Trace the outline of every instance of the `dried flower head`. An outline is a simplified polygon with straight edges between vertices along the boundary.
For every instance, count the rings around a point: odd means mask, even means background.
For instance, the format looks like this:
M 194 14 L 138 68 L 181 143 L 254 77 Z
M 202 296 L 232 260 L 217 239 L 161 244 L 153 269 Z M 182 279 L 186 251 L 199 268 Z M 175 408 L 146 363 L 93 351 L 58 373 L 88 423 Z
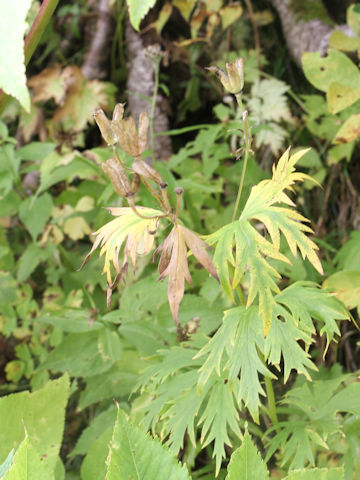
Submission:
M 221 69 L 215 66 L 207 67 L 207 70 L 211 71 L 218 77 L 222 84 L 225 89 L 229 92 L 233 94 L 237 94 L 241 92 L 243 88 L 244 84 L 244 65 L 243 58 L 239 58 L 234 62 L 226 63 L 226 67 L 227 73 Z
M 148 147 L 149 115 L 145 112 L 140 113 L 138 130 L 137 132 L 135 121 L 131 116 L 123 120 L 124 108 L 124 104 L 119 103 L 114 108 L 112 121 L 109 120 L 101 108 L 97 109 L 94 113 L 94 117 L 104 139 L 108 145 L 113 145 L 117 142 L 125 152 L 134 157 L 140 157 Z

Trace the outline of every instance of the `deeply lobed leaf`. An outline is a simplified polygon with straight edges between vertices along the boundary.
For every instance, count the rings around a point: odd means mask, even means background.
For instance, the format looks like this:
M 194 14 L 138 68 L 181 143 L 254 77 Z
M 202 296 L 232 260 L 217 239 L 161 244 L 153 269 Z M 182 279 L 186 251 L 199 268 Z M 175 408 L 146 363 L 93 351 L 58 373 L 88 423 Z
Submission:
M 233 291 L 239 284 L 244 273 L 248 271 L 250 280 L 247 303 L 248 307 L 258 298 L 260 315 L 262 316 L 265 335 L 269 332 L 271 324 L 275 302 L 273 293 L 280 293 L 276 283 L 281 277 L 279 273 L 269 264 L 268 257 L 289 263 L 288 259 L 279 252 L 280 244 L 280 234 L 283 234 L 294 257 L 299 249 L 303 259 L 307 258 L 318 271 L 322 274 L 322 267 L 316 254 L 317 246 L 304 234 L 313 232 L 304 222 L 308 220 L 293 209 L 293 203 L 286 193 L 287 189 L 292 192 L 294 183 L 310 178 L 305 174 L 295 171 L 295 164 L 308 150 L 302 150 L 291 155 L 288 149 L 273 168 L 272 179 L 262 181 L 253 188 L 238 221 L 233 222 L 207 237 L 206 241 L 211 245 L 215 245 L 214 263 L 224 290 L 232 301 L 234 301 Z M 271 241 L 267 240 L 264 235 L 260 235 L 250 222 L 255 220 L 260 221 L 270 236 Z M 286 204 L 287 207 L 279 206 L 274 204 Z

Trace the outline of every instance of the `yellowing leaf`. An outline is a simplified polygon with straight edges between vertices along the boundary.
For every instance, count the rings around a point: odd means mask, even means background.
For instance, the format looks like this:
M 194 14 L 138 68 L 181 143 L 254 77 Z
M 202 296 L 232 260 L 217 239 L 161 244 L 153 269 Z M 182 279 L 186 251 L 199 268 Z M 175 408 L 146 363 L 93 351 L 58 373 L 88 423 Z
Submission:
M 63 231 L 73 240 L 78 240 L 84 238 L 85 235 L 90 235 L 91 231 L 90 227 L 83 217 L 79 216 L 75 216 L 77 217 L 72 217 L 66 220 L 63 227 Z
M 202 266 L 208 270 L 210 274 L 217 278 L 216 270 L 206 250 L 207 244 L 197 236 L 194 232 L 179 224 L 175 224 L 172 230 L 161 245 L 160 245 L 155 253 L 161 252 L 158 268 L 160 275 L 159 280 L 163 280 L 167 276 L 169 276 L 168 295 L 171 312 L 176 323 L 178 324 L 178 313 L 180 303 L 184 295 L 185 285 L 185 278 L 190 285 L 192 281 L 188 266 L 187 257 L 187 248 L 189 248 L 193 254 L 202 265 Z
M 104 108 L 108 108 L 109 104 L 109 99 L 108 86 L 103 82 L 96 80 L 87 81 L 84 77 L 79 67 L 75 66 L 70 66 L 65 69 L 62 75 L 67 86 L 66 96 L 63 104 L 57 109 L 53 118 L 53 122 L 65 121 L 69 121 L 73 130 L 81 130 L 85 128 L 87 122 L 92 121 L 92 115 L 95 110 L 100 107 Z
M 61 69 L 61 65 L 56 65 L 56 66 L 44 69 L 42 72 L 35 76 L 31 77 L 28 81 L 28 86 L 32 89 L 33 95 L 32 99 L 34 103 L 53 99 L 58 104 L 60 104 L 65 94 L 66 84 Z
M 132 209 L 128 207 L 108 208 L 111 214 L 118 217 L 102 227 L 95 233 L 96 239 L 91 250 L 85 259 L 81 268 L 86 264 L 92 254 L 100 244 L 101 247 L 100 256 L 105 255 L 105 260 L 103 272 L 107 274 L 107 281 L 110 286 L 116 284 L 127 265 L 129 258 L 134 268 L 136 267 L 136 256 L 149 253 L 153 247 L 154 241 L 154 231 L 156 231 L 157 221 L 157 217 L 162 215 L 162 212 L 154 209 L 143 207 L 136 207 L 143 216 L 150 217 L 145 219 L 136 215 Z M 117 272 L 117 276 L 113 284 L 111 279 L 111 262 Z M 119 265 L 119 254 L 124 243 L 124 258 L 122 266 Z
M 348 309 L 352 309 L 360 306 L 360 270 L 344 270 L 336 273 L 330 276 L 323 284 L 324 288 L 328 288 L 336 293 L 336 297 L 343 302 Z
M 334 144 L 349 143 L 355 140 L 359 137 L 360 133 L 360 114 L 353 114 L 347 119 L 338 131 L 333 141 Z
M 315 268 L 322 274 L 322 268 L 316 253 L 317 245 L 304 234 L 313 232 L 304 222 L 308 220 L 293 209 L 294 204 L 285 192 L 287 190 L 292 191 L 295 182 L 311 178 L 305 174 L 295 171 L 294 165 L 308 150 L 301 150 L 290 156 L 288 149 L 280 159 L 277 165 L 273 167 L 273 176 L 271 180 L 266 180 L 253 187 L 239 220 L 223 227 L 206 238 L 207 243 L 216 246 L 213 260 L 223 288 L 231 300 L 235 302 L 233 292 L 239 284 L 243 275 L 248 272 L 250 279 L 247 303 L 247 307 L 251 305 L 258 296 L 259 302 L 259 312 L 263 320 L 265 336 L 269 332 L 275 303 L 273 292 L 278 294 L 279 290 L 276 282 L 282 277 L 270 264 L 266 258 L 271 258 L 289 263 L 288 259 L 279 252 L 280 246 L 280 234 L 283 234 L 294 257 L 299 249 L 303 259 L 308 258 Z M 258 232 L 251 224 L 252 220 L 257 220 L 263 224 L 270 236 L 271 242 Z M 275 204 L 284 204 L 288 206 L 275 206 Z
M 224 7 L 220 9 L 219 14 L 221 19 L 222 25 L 222 27 L 224 30 L 237 20 L 242 14 L 243 10 L 241 4 L 239 3 L 234 3 L 232 4 Z
M 357 101 L 360 97 L 360 87 L 354 88 L 348 87 L 339 83 L 332 83 L 329 88 L 327 92 L 327 100 L 329 108 L 330 113 L 335 114 L 346 108 L 350 106 Z

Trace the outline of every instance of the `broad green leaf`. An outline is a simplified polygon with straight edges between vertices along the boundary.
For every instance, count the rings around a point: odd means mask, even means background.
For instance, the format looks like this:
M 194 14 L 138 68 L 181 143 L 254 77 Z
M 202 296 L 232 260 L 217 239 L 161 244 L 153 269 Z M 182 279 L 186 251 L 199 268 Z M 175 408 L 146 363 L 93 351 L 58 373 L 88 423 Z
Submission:
M 30 96 L 26 84 L 24 49 L 24 36 L 26 28 L 26 16 L 31 4 L 31 0 L 19 0 L 16 2 L 2 2 L 0 8 L 0 88 L 6 93 L 15 97 L 26 111 L 30 112 Z
M 259 312 L 262 317 L 265 335 L 269 332 L 275 300 L 272 292 L 279 293 L 279 289 L 276 283 L 282 276 L 269 264 L 267 257 L 289 263 L 288 259 L 279 252 L 280 246 L 280 233 L 284 236 L 293 255 L 296 256 L 298 248 L 304 260 L 306 257 L 321 274 L 323 269 L 316 253 L 318 248 L 312 240 L 307 237 L 304 233 L 312 233 L 312 229 L 305 224 L 308 220 L 292 208 L 294 204 L 285 192 L 293 189 L 293 184 L 310 178 L 305 174 L 295 171 L 295 164 L 307 151 L 302 149 L 290 156 L 288 149 L 280 159 L 277 165 L 273 167 L 273 179 L 262 181 L 253 188 L 238 221 L 232 222 L 205 238 L 210 245 L 216 245 L 213 261 L 218 273 L 222 287 L 232 301 L 234 301 L 233 291 L 239 284 L 243 275 L 247 270 L 250 278 L 247 306 L 251 305 L 258 296 L 259 302 Z M 251 223 L 252 219 L 263 223 L 270 236 L 271 241 L 267 240 Z M 274 206 L 277 204 L 284 204 L 289 206 Z
M 353 114 L 346 120 L 337 132 L 333 141 L 334 144 L 338 144 L 347 143 L 357 140 L 360 134 L 360 114 Z
M 53 152 L 56 147 L 55 143 L 36 142 L 32 142 L 28 144 L 21 147 L 17 150 L 17 153 L 22 160 L 25 160 L 37 162 L 41 161 Z
M 232 454 L 228 468 L 228 472 L 226 480 L 267 480 L 269 477 L 266 465 L 252 440 L 248 432 L 246 432 L 243 439 L 242 445 Z
M 350 27 L 356 36 L 359 36 L 360 28 L 360 11 L 358 3 L 351 5 L 350 6 L 347 10 L 347 23 Z
M 348 87 L 339 83 L 332 83 L 329 88 L 326 95 L 330 113 L 335 114 L 348 107 L 360 99 L 360 87 L 354 88 Z
M 12 464 L 14 455 L 14 449 L 12 449 L 9 453 L 5 460 L 0 467 L 0 478 L 3 478 L 6 473 L 9 469 Z
M 314 469 L 310 469 L 296 470 L 292 471 L 289 475 L 284 478 L 284 480 L 344 480 L 344 472 L 343 468 L 335 468 L 331 469 L 323 468 L 316 468 Z
M 350 239 L 342 246 L 336 255 L 335 260 L 337 262 L 338 268 L 345 270 L 360 270 L 360 231 L 353 231 L 350 235 Z
M 152 7 L 156 4 L 156 0 L 127 0 L 127 5 L 128 5 L 130 21 L 135 30 L 139 30 L 140 23 L 141 21 Z
M 85 453 L 87 453 L 81 465 L 80 475 L 82 480 L 100 480 L 104 479 L 107 471 L 106 462 L 113 432 L 114 419 L 112 425 L 105 430 L 99 437 L 94 440 L 89 448 Z
M 50 352 L 46 360 L 40 365 L 40 369 L 46 369 L 63 372 L 68 371 L 71 375 L 76 376 L 88 377 L 101 374 L 110 368 L 113 364 L 113 360 L 103 355 L 104 347 L 100 341 L 102 332 L 105 329 L 79 333 L 72 333 L 66 336 L 60 345 Z
M 43 247 L 39 244 L 33 243 L 29 244 L 19 259 L 18 264 L 17 278 L 19 282 L 25 281 L 32 273 L 40 263 L 45 261 L 49 259 L 52 255 L 54 253 L 55 247 L 52 243 L 47 243 L 45 247 Z
M 346 270 L 337 272 L 329 277 L 325 280 L 323 286 L 328 289 L 335 292 L 338 299 L 344 303 L 348 309 L 352 309 L 360 306 L 360 270 Z
M 115 405 L 111 405 L 108 409 L 102 412 L 95 417 L 91 422 L 89 426 L 82 431 L 81 435 L 76 444 L 75 448 L 71 451 L 70 456 L 82 454 L 86 454 L 89 450 L 91 446 L 105 431 L 111 427 L 111 435 L 112 433 L 112 428 L 115 422 L 117 411 Z
M 10 303 L 15 301 L 17 296 L 16 294 L 17 288 L 16 280 L 12 276 L 10 273 L 4 271 L 0 271 L 0 305 L 2 302 L 6 303 Z
M 47 193 L 46 193 L 41 196 L 36 198 L 30 197 L 23 201 L 19 208 L 19 216 L 21 220 L 29 231 L 32 237 L 33 241 L 36 241 L 38 235 L 42 232 L 43 228 L 50 216 L 53 205 L 52 197 Z
M 327 92 L 332 83 L 338 83 L 352 88 L 356 88 L 359 86 L 360 78 L 359 68 L 344 54 L 336 50 L 330 49 L 327 56 L 323 57 L 320 52 L 310 53 L 303 53 L 302 62 L 304 73 L 309 82 L 321 91 Z
M 165 447 L 160 444 L 158 440 L 151 438 L 150 436 L 128 422 L 124 413 L 119 409 L 117 419 L 115 425 L 107 462 L 107 471 L 106 478 L 109 480 L 128 480 L 131 478 L 142 480 L 180 480 L 190 480 L 190 477 L 185 466 L 181 466 Z
M 360 415 L 360 404 L 359 400 L 360 396 L 360 383 L 352 383 L 333 396 L 333 397 L 324 407 L 324 415 L 338 411 L 343 412 L 348 412 L 358 416 Z
M 34 442 L 30 442 L 27 434 L 25 438 L 21 443 L 14 456 L 12 464 L 3 479 L 4 480 L 54 480 L 54 476 L 48 465 L 43 455 L 41 458 L 38 452 L 34 445 Z
M 69 377 L 65 375 L 58 380 L 50 381 L 41 389 L 33 393 L 24 392 L 8 395 L 0 399 L 0 464 L 4 461 L 10 450 L 19 446 L 24 437 L 24 426 L 25 426 L 29 440 L 52 472 L 58 457 L 64 427 L 65 409 L 69 393 Z
M 334 30 L 331 34 L 329 40 L 329 44 L 330 48 L 344 51 L 349 52 L 354 51 L 359 49 L 360 45 L 360 39 L 346 35 L 343 31 L 339 30 Z
M 42 164 L 41 170 L 40 185 L 36 193 L 38 195 L 48 189 L 52 186 L 60 182 L 65 180 L 70 183 L 75 177 L 84 178 L 88 178 L 93 175 L 99 173 L 97 166 L 84 157 L 76 156 L 70 162 L 65 165 L 54 163 L 62 160 L 57 153 L 53 152 L 47 159 L 53 159 L 52 166 L 50 160 L 44 168 Z

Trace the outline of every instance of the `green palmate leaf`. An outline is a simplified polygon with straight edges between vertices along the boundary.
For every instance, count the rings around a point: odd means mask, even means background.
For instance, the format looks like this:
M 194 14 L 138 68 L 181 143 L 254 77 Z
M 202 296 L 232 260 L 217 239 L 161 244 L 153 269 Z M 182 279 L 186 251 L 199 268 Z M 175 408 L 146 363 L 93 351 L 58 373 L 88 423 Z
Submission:
M 292 316 L 283 308 L 277 305 L 274 311 L 274 316 L 268 336 L 266 340 L 265 354 L 268 362 L 275 365 L 280 369 L 280 362 L 283 358 L 284 364 L 284 383 L 288 380 L 291 370 L 294 369 L 303 374 L 311 381 L 308 369 L 317 370 L 311 359 L 310 355 L 303 350 L 297 340 L 302 340 L 306 346 L 312 343 L 312 339 L 309 333 L 298 328 Z M 283 318 L 280 321 L 279 317 Z
M 29 440 L 27 434 L 25 438 L 21 443 L 15 454 L 11 467 L 3 478 L 5 480 L 53 480 L 54 476 L 43 457 L 41 458 L 35 447 Z
M 30 96 L 26 84 L 24 50 L 24 42 L 23 38 L 27 26 L 25 21 L 27 13 L 31 4 L 31 0 L 20 0 L 15 3 L 6 3 L 2 2 L 0 9 L 0 87 L 6 93 L 15 97 L 26 111 L 30 112 Z
M 314 452 L 319 448 L 328 450 L 327 440 L 337 435 L 339 440 L 344 435 L 342 425 L 336 412 L 348 412 L 358 416 L 360 410 L 359 403 L 360 383 L 352 383 L 348 386 L 343 387 L 339 390 L 341 383 L 348 379 L 348 376 L 339 374 L 334 367 L 334 374 L 329 373 L 327 380 L 316 380 L 312 382 L 306 382 L 300 387 L 296 386 L 288 392 L 283 402 L 290 407 L 290 418 L 286 421 L 277 423 L 276 432 L 269 442 L 269 447 L 266 460 L 280 447 L 284 449 L 284 454 L 282 460 L 282 466 L 290 461 L 290 468 L 302 468 L 308 463 L 315 466 L 315 459 Z M 270 430 L 275 431 L 274 427 Z
M 241 446 L 232 454 L 228 468 L 228 472 L 226 480 L 267 480 L 269 476 L 266 465 L 253 442 L 248 432 L 246 432 Z
M 135 426 L 129 424 L 124 413 L 119 408 L 117 419 L 115 424 L 109 453 L 107 463 L 107 471 L 106 478 L 109 480 L 128 480 L 132 478 L 140 480 L 167 480 L 171 479 L 176 480 L 191 480 L 185 466 L 181 466 L 165 447 Z
M 204 387 L 213 373 L 227 377 L 230 383 L 236 381 L 237 386 L 234 392 L 239 405 L 242 401 L 249 410 L 255 421 L 259 421 L 258 411 L 260 404 L 259 395 L 265 395 L 259 379 L 259 374 L 274 378 L 273 374 L 268 370 L 259 357 L 258 349 L 264 352 L 264 338 L 261 326 L 261 319 L 255 307 L 247 309 L 243 307 L 237 307 L 225 312 L 223 324 L 218 331 L 196 356 L 195 358 L 201 358 L 207 354 L 207 358 L 200 370 L 199 381 L 199 388 Z M 241 379 L 237 382 L 238 375 Z
M 320 335 L 326 333 L 327 339 L 327 345 L 324 353 L 326 353 L 329 343 L 333 340 L 335 335 L 341 335 L 336 320 L 349 320 L 350 316 L 343 304 L 339 301 L 330 293 L 321 289 L 315 284 L 311 282 L 296 282 L 276 296 L 276 302 L 285 306 L 290 311 L 295 322 L 304 332 L 312 334 L 316 332 L 312 320 L 313 319 L 321 323 Z M 307 342 L 307 346 L 311 345 Z
M 129 11 L 130 21 L 133 27 L 137 30 L 139 30 L 140 23 L 141 21 L 152 7 L 156 4 L 156 0 L 127 0 Z
M 96 238 L 92 248 L 83 263 L 82 268 L 87 262 L 92 254 L 100 244 L 101 247 L 100 256 L 105 255 L 105 259 L 103 273 L 106 273 L 108 285 L 112 285 L 111 272 L 111 265 L 112 263 L 119 277 L 130 259 L 135 269 L 137 255 L 148 254 L 151 250 L 154 243 L 154 231 L 157 227 L 158 215 L 162 216 L 162 212 L 151 208 L 143 207 L 137 207 L 138 211 L 146 218 L 142 218 L 134 213 L 130 207 L 120 207 L 116 208 L 108 208 L 111 214 L 118 217 L 105 225 L 95 232 Z M 125 243 L 123 264 L 119 266 L 119 252 Z
M 305 469 L 292 471 L 289 475 L 284 478 L 284 480 L 343 480 L 344 476 L 344 472 L 343 468 L 335 468 L 331 469 L 323 468 L 315 468 L 313 469 Z
M 24 438 L 24 425 L 31 443 L 47 465 L 50 471 L 54 469 L 58 456 L 63 432 L 66 402 L 69 394 L 69 383 L 68 376 L 66 375 L 57 380 L 50 381 L 41 389 L 33 393 L 25 392 L 9 395 L 0 399 L 0 463 L 4 461 L 11 448 L 18 447 Z M 25 456 L 27 448 L 23 447 Z M 22 476 L 13 478 L 27 478 Z M 42 478 L 40 474 L 37 478 Z
M 213 457 L 216 457 L 216 477 L 220 469 L 222 458 L 226 456 L 224 444 L 232 446 L 227 432 L 229 428 L 234 432 L 237 437 L 242 437 L 238 424 L 239 420 L 236 402 L 233 395 L 232 386 L 226 383 L 224 378 L 220 378 L 213 386 L 209 393 L 209 397 L 204 411 L 198 423 L 203 424 L 201 432 L 201 443 L 205 446 L 214 441 Z M 238 382 L 236 379 L 233 385 L 234 389 L 239 389 Z
M 275 297 L 276 305 L 273 319 L 269 334 L 265 341 L 264 355 L 269 362 L 279 368 L 282 359 L 284 363 L 284 381 L 286 382 L 292 369 L 303 374 L 310 380 L 308 369 L 317 370 L 307 352 L 312 342 L 312 335 L 316 333 L 313 320 L 320 322 L 319 332 L 326 335 L 327 343 L 324 354 L 335 335 L 340 335 L 340 331 L 336 321 L 349 319 L 349 314 L 341 303 L 328 292 L 319 288 L 316 284 L 309 282 L 296 282 Z M 302 340 L 305 346 L 305 351 L 297 341 Z
M 271 258 L 289 263 L 288 259 L 279 252 L 280 244 L 280 234 L 282 233 L 288 244 L 292 254 L 296 257 L 298 248 L 303 258 L 307 258 L 318 271 L 322 274 L 322 267 L 316 254 L 317 246 L 304 233 L 312 233 L 312 229 L 303 223 L 309 221 L 293 209 L 294 204 L 285 192 L 286 190 L 293 191 L 292 186 L 298 181 L 303 181 L 310 178 L 305 174 L 295 171 L 295 163 L 305 154 L 307 150 L 302 150 L 290 155 L 288 149 L 280 159 L 277 165 L 273 167 L 273 176 L 271 180 L 265 180 L 253 187 L 239 220 L 227 225 L 206 238 L 207 243 L 216 246 L 213 260 L 223 287 L 228 296 L 234 301 L 233 291 L 239 284 L 242 277 L 247 270 L 249 274 L 249 288 L 247 306 L 251 305 L 257 296 L 259 300 L 259 312 L 263 319 L 265 335 L 269 332 L 275 302 L 273 292 L 280 293 L 276 282 L 281 276 L 270 264 L 266 258 Z M 255 220 L 261 222 L 269 234 L 271 241 L 262 236 L 250 222 Z M 288 206 L 274 206 L 282 203 Z M 234 272 L 231 279 L 231 269 Z

